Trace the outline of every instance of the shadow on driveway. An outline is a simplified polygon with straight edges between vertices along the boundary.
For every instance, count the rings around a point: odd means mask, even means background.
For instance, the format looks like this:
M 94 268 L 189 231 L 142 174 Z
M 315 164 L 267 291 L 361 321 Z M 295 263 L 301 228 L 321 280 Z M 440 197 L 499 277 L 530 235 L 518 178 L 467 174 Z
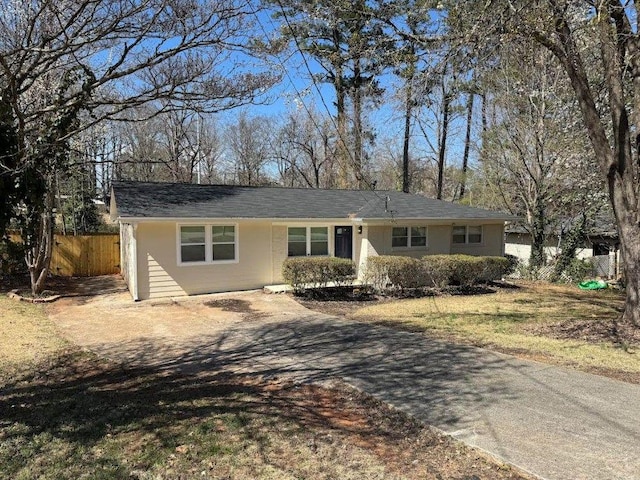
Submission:
M 106 357 L 132 365 L 147 366 L 189 374 L 228 370 L 239 374 L 260 375 L 268 378 L 283 377 L 301 382 L 316 383 L 341 378 L 405 410 L 422 412 L 433 425 L 456 424 L 468 416 L 471 407 L 503 398 L 516 398 L 518 394 L 499 382 L 491 381 L 499 371 L 506 367 L 506 359 L 475 348 L 426 340 L 412 334 L 360 323 L 342 321 L 328 317 L 309 315 L 295 320 L 235 326 L 217 334 L 167 343 L 160 339 L 144 339 L 94 346 L 94 350 Z M 456 403 L 449 402 L 453 396 Z
M 99 353 L 132 365 L 149 366 L 170 372 L 189 375 L 223 371 L 268 377 L 284 377 L 301 382 L 321 382 L 339 378 L 474 446 L 479 447 L 528 471 L 549 479 L 587 478 L 592 479 L 639 479 L 640 457 L 640 408 L 635 400 L 640 397 L 638 386 L 578 372 L 526 361 L 476 348 L 434 341 L 412 333 L 310 313 L 291 320 L 240 323 L 214 334 L 164 343 L 163 339 L 150 338 L 96 346 Z
M 300 382 L 320 383 L 338 378 L 472 445 L 483 449 L 530 472 L 549 479 L 640 479 L 640 386 L 533 362 L 524 361 L 485 350 L 432 340 L 416 334 L 309 312 L 286 297 L 250 293 L 238 297 L 246 300 L 262 318 L 236 311 L 238 304 L 220 297 L 208 307 L 196 302 L 124 305 L 116 309 L 111 298 L 93 301 L 74 309 L 60 308 L 55 319 L 63 331 L 76 342 L 129 368 L 148 369 L 168 375 L 177 388 L 186 393 L 198 391 L 198 382 L 228 372 L 249 378 L 259 375 L 269 378 L 282 377 Z

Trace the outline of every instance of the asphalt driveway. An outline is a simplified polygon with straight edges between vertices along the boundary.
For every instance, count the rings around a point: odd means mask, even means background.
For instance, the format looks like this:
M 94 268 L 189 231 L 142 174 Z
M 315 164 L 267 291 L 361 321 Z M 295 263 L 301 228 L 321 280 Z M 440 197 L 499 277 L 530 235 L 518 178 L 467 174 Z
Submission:
M 132 303 L 126 294 L 118 293 L 91 298 L 67 299 L 52 306 L 50 313 L 63 333 L 72 341 L 114 360 L 133 365 L 152 365 L 165 369 L 178 369 L 188 375 L 204 369 L 230 369 L 238 373 L 291 378 L 304 382 L 324 382 L 338 377 L 369 393 L 474 446 L 479 447 L 538 476 L 550 479 L 640 479 L 640 386 L 493 353 L 486 350 L 432 341 L 419 335 L 310 312 L 286 296 L 254 292 L 231 295 L 216 295 L 172 301 Z

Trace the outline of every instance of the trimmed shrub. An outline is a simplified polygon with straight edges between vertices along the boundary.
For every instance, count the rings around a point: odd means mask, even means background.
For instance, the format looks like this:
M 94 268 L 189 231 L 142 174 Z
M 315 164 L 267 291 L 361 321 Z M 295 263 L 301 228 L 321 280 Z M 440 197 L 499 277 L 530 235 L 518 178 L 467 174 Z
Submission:
M 376 291 L 384 291 L 390 286 L 389 273 L 388 275 L 389 263 L 393 261 L 391 259 L 396 257 L 384 256 L 372 256 L 367 258 L 366 268 L 364 277 L 365 279 L 365 283 L 371 286 Z
M 514 267 L 512 260 L 506 257 L 490 256 L 481 257 L 483 264 L 483 271 L 480 280 L 485 281 L 492 281 L 499 280 L 513 272 Z
M 342 286 L 355 277 L 355 263 L 351 260 L 332 257 L 293 257 L 285 260 L 282 267 L 282 271 L 283 279 L 290 285 L 291 285 L 296 293 L 302 293 L 307 287 L 320 288 L 326 288 L 328 284 L 332 282 L 337 286 Z
M 367 263 L 366 282 L 372 285 L 375 290 L 381 291 L 389 289 L 405 289 L 420 288 L 428 285 L 428 281 L 423 262 L 419 259 L 403 256 L 377 256 L 368 258 Z
M 431 255 L 422 257 L 422 261 L 425 269 L 425 274 L 429 281 L 431 286 L 438 288 L 442 288 L 451 284 L 452 278 L 455 271 L 453 261 L 452 263 L 450 255 Z
M 429 287 L 443 288 L 450 285 L 470 286 L 482 282 L 501 279 L 510 269 L 510 260 L 503 257 L 485 257 L 465 255 L 429 255 L 418 259 L 400 256 L 384 256 L 370 257 L 367 261 L 366 281 L 377 291 L 383 291 L 393 289 L 411 289 Z
M 452 268 L 451 285 L 469 286 L 473 285 L 482 280 L 482 275 L 484 271 L 484 263 L 481 257 L 460 254 L 450 255 L 450 259 Z
M 497 280 L 501 279 L 511 267 L 510 260 L 504 257 L 490 256 L 451 255 L 451 260 L 453 264 L 453 273 L 451 279 L 451 283 L 463 286 L 470 286 L 482 282 Z

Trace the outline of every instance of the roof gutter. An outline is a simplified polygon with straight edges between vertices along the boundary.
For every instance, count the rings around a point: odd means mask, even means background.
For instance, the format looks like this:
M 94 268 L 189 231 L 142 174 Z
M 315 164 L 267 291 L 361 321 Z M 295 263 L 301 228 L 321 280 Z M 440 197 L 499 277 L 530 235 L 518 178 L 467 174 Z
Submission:
M 372 224 L 379 223 L 384 224 L 402 222 L 415 222 L 426 221 L 434 223 L 459 224 L 461 225 L 469 223 L 496 223 L 511 222 L 521 220 L 521 217 L 483 218 L 440 218 L 418 217 L 402 217 L 386 218 L 360 218 L 352 219 L 355 223 Z
M 218 221 L 222 222 L 237 221 L 265 222 L 284 223 L 298 222 L 339 223 L 352 222 L 354 219 L 346 217 L 338 218 L 310 217 L 281 218 L 277 217 L 133 217 L 119 216 L 116 220 L 122 223 L 166 222 L 213 222 Z
M 303 222 L 334 223 L 342 223 L 351 222 L 356 224 L 389 223 L 394 223 L 399 221 L 406 222 L 414 222 L 425 221 L 443 223 L 457 223 L 464 224 L 470 222 L 477 222 L 492 223 L 509 222 L 523 220 L 519 217 L 507 216 L 499 218 L 444 218 L 436 217 L 432 218 L 426 217 L 389 217 L 371 218 L 349 217 L 335 217 L 331 218 L 317 217 L 292 217 L 288 218 L 270 217 L 133 217 L 117 216 L 116 221 L 123 223 L 166 222 L 194 222 L 235 221 L 268 222 L 280 223 Z

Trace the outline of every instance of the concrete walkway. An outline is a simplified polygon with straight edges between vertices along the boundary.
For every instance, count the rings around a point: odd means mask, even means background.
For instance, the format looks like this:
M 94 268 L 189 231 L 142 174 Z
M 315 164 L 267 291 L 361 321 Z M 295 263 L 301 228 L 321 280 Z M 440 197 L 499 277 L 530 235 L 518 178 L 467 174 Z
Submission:
M 640 479 L 640 386 L 533 362 L 524 361 L 480 349 L 442 343 L 413 334 L 308 312 L 284 296 L 275 303 L 284 302 L 259 319 L 229 322 L 227 328 L 199 329 L 196 335 L 179 331 L 171 315 L 163 316 L 157 304 L 150 309 L 148 320 L 155 328 L 143 336 L 123 338 L 120 328 L 116 339 L 96 326 L 106 320 L 84 312 L 76 324 L 69 315 L 59 317 L 59 326 L 74 340 L 105 356 L 134 365 L 154 365 L 160 368 L 178 369 L 187 374 L 203 370 L 226 368 L 241 373 L 290 378 L 306 382 L 318 382 L 340 378 L 471 445 L 475 446 L 542 478 L 563 480 L 574 479 Z

